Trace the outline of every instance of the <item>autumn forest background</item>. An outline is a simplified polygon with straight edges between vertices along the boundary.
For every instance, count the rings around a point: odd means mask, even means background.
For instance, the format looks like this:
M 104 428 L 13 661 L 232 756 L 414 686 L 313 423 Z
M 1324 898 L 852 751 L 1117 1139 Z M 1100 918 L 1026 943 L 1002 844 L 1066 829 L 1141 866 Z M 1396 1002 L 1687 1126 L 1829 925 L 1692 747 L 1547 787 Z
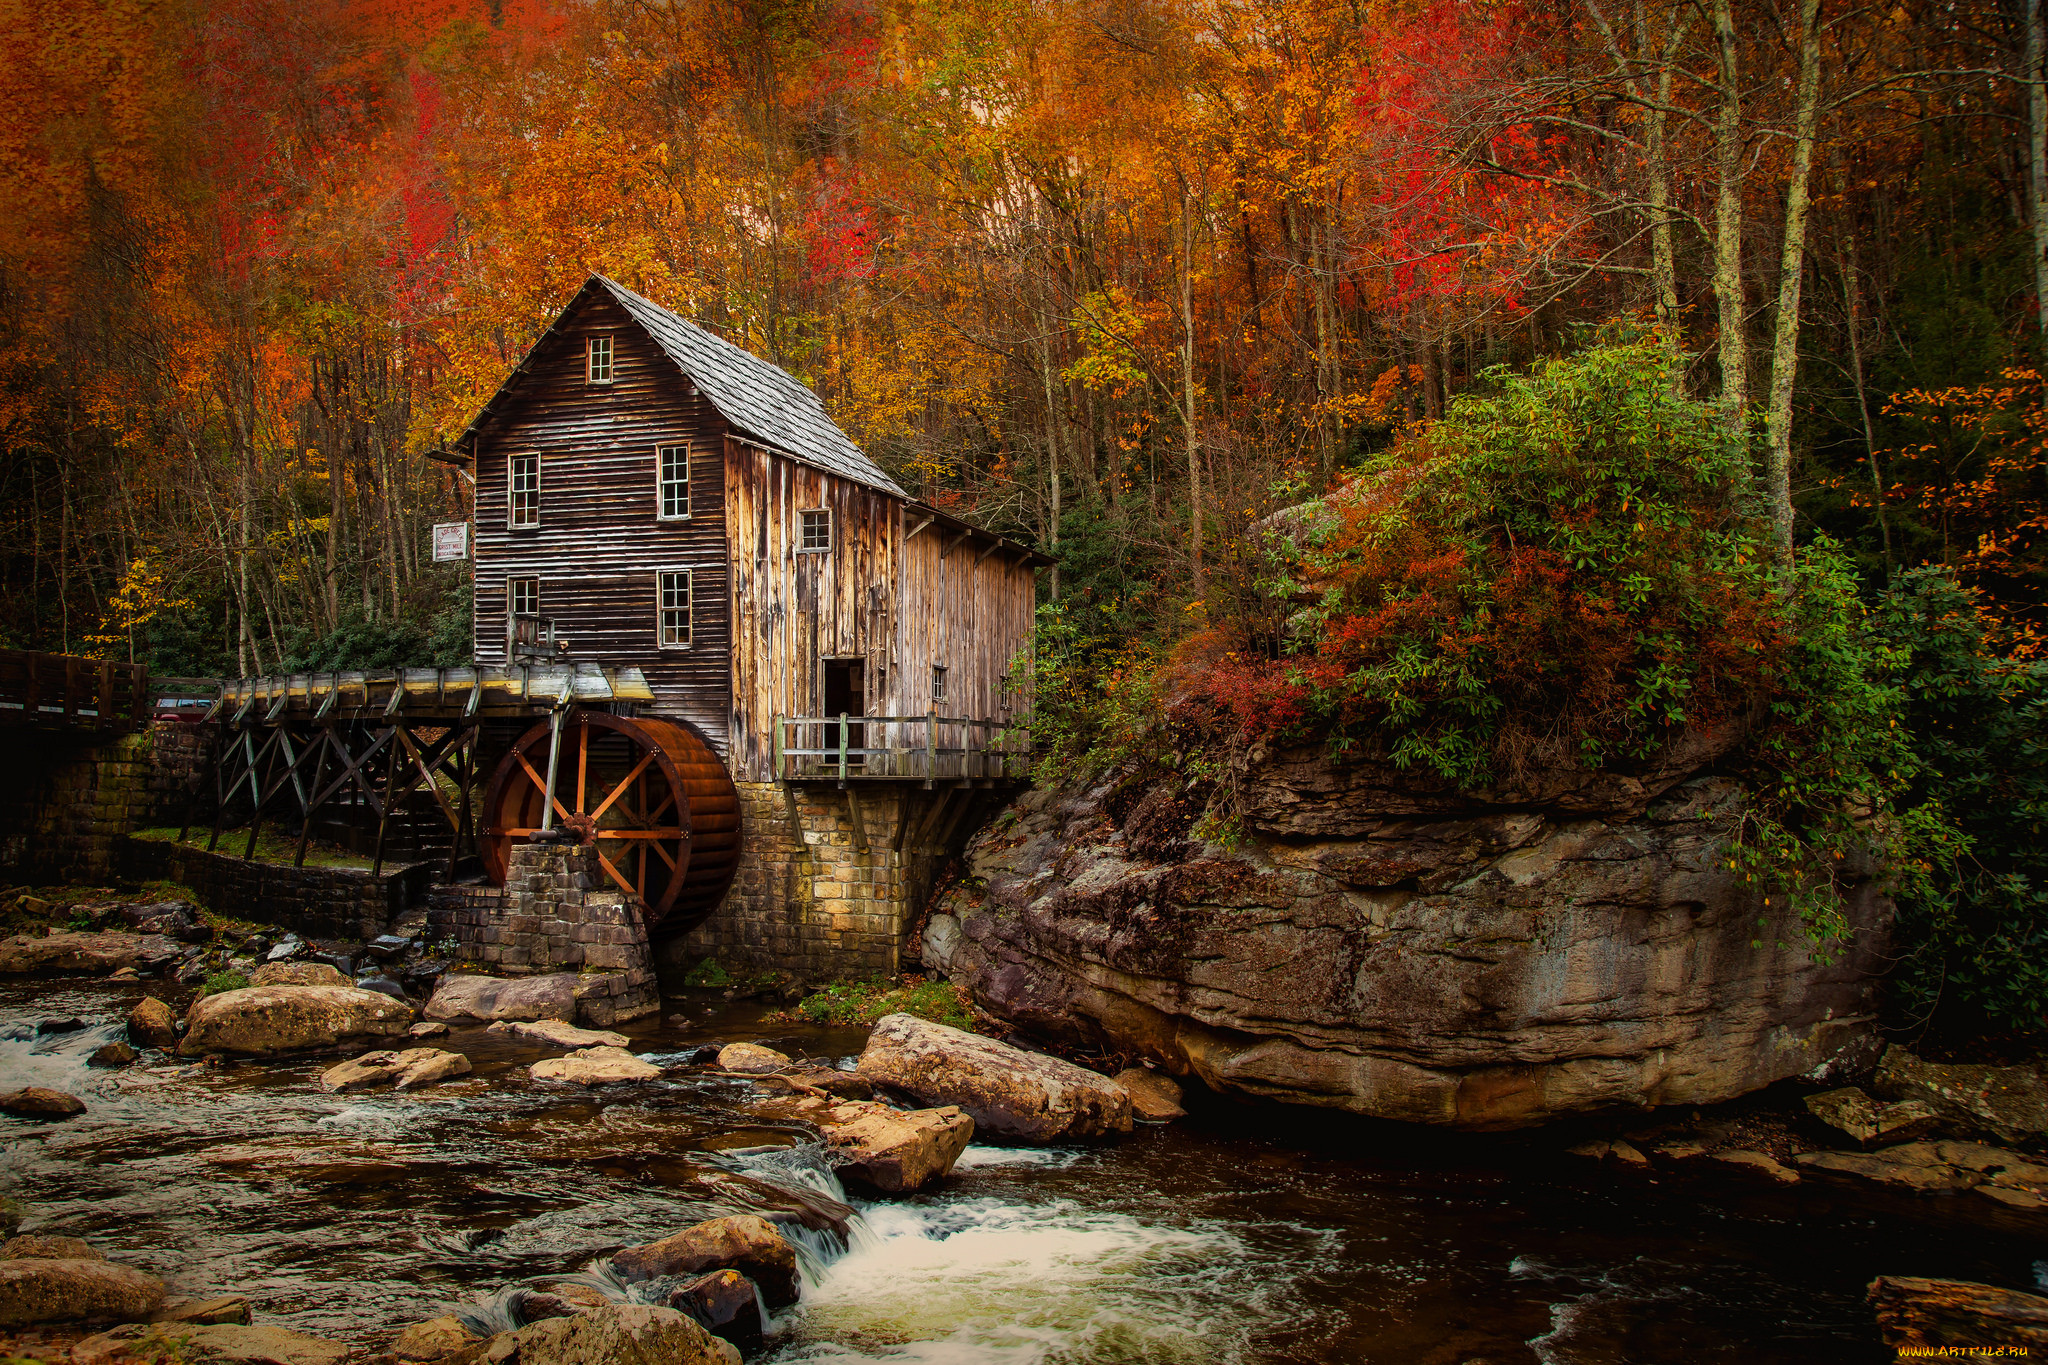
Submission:
M 1804 898 L 1823 941 L 1828 860 L 1884 810 L 1925 944 L 1916 1001 L 1966 1000 L 1975 1025 L 2038 1026 L 2048 989 L 2048 912 L 2035 865 L 2048 799 L 2038 632 L 2048 627 L 2048 466 L 2041 372 L 2048 277 L 2048 97 L 2036 0 L 1860 5 L 1839 0 L 1564 0 L 1506 5 L 1225 0 L 91 0 L 63 8 L 0 0 L 0 644 L 138 659 L 170 675 L 463 661 L 471 633 L 463 566 L 432 563 L 427 528 L 467 514 L 463 473 L 437 458 L 590 271 L 603 272 L 802 376 L 851 435 L 916 495 L 1051 551 L 1039 660 L 1049 753 L 1122 755 L 1162 724 L 1246 744 L 1319 735 L 1477 782 L 1562 750 L 1622 762 L 1705 720 L 1740 719 L 1766 798 L 1747 844 L 1757 878 Z M 1147 751 L 1213 788 L 1218 759 L 1173 741 Z

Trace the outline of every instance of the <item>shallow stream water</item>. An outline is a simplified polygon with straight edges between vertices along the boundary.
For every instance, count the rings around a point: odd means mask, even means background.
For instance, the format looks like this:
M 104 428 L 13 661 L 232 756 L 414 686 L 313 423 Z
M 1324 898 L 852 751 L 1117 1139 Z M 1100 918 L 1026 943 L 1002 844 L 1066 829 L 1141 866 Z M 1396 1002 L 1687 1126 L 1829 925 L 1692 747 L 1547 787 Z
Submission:
M 1861 1296 L 1876 1273 L 1949 1276 L 2017 1285 L 2048 1275 L 2048 1248 L 1972 1231 L 1879 1216 L 1816 1192 L 1621 1176 L 1557 1155 L 1555 1141 L 1426 1133 L 1222 1104 L 1111 1146 L 1069 1149 L 971 1147 L 942 1189 L 902 1201 L 861 1200 L 846 1250 L 828 1235 L 812 1238 L 804 1301 L 778 1315 L 761 1361 L 971 1365 L 1290 1365 L 1337 1360 L 1393 1365 L 1636 1365 L 1648 1362 L 1877 1362 L 1887 1360 Z M 246 1293 L 263 1320 L 379 1348 L 398 1328 L 719 1214 L 796 1205 L 807 1190 L 840 1193 L 802 1133 L 754 1121 L 735 1107 L 746 1083 L 693 1072 L 593 1092 L 528 1080 L 524 1066 L 549 1052 L 471 1028 L 432 1042 L 470 1055 L 475 1074 L 419 1093 L 328 1096 L 313 1084 L 323 1062 L 87 1069 L 86 1056 L 119 1033 L 133 985 L 40 983 L 0 986 L 0 1085 L 45 1084 L 81 1095 L 90 1111 L 58 1125 L 0 1118 L 0 1190 L 30 1204 L 28 1230 L 74 1234 L 192 1294 Z M 862 1033 L 763 1023 L 755 1009 L 671 1004 L 693 1021 L 629 1026 L 636 1052 L 677 1063 L 706 1041 L 760 1040 L 824 1059 L 856 1054 Z M 38 1022 L 76 1016 L 85 1029 L 37 1038 Z

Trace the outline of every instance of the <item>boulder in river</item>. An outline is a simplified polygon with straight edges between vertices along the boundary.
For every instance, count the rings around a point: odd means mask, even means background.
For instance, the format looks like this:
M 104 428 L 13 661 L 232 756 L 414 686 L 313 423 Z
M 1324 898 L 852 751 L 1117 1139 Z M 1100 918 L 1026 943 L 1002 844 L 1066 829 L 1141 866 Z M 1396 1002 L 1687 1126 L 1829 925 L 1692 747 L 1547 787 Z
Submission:
M 1120 1072 L 1114 1079 L 1130 1094 L 1134 1116 L 1142 1121 L 1165 1122 L 1184 1117 L 1187 1111 L 1181 1105 L 1182 1095 L 1180 1086 L 1170 1077 L 1141 1067 L 1132 1067 Z
M 139 1055 L 135 1049 L 125 1041 L 115 1040 L 101 1045 L 88 1058 L 88 1066 L 103 1069 L 114 1069 L 128 1065 L 137 1060 Z
M 687 1315 L 670 1308 L 636 1304 L 609 1304 L 573 1316 L 549 1318 L 491 1338 L 488 1344 L 472 1348 L 488 1365 L 740 1365 L 741 1355 L 730 1343 L 720 1340 Z
M 251 1304 L 244 1295 L 226 1295 L 207 1299 L 183 1298 L 168 1301 L 148 1319 L 152 1324 L 177 1323 L 201 1325 L 249 1325 L 252 1320 Z
M 411 1325 L 403 1330 L 391 1345 L 389 1353 L 398 1360 L 413 1365 L 429 1365 L 466 1349 L 483 1339 L 473 1332 L 456 1315 L 448 1314 Z
M 178 1050 L 179 1056 L 194 1057 L 217 1053 L 264 1057 L 333 1049 L 342 1045 L 404 1036 L 414 1017 L 410 1006 L 383 995 L 343 986 L 303 986 L 277 985 L 232 990 L 198 999 L 187 1013 L 187 1030 Z
M 1814 1152 L 1801 1154 L 1795 1159 L 1803 1172 L 1840 1181 L 1860 1182 L 1911 1195 L 1970 1195 L 1963 1210 L 1998 1222 L 2048 1232 L 2048 1166 L 2012 1150 L 1969 1141 L 1910 1142 L 1874 1152 Z
M 346 1093 L 389 1085 L 398 1090 L 409 1090 L 471 1072 L 471 1063 L 465 1055 L 432 1048 L 410 1048 L 398 1051 L 374 1051 L 350 1059 L 324 1072 L 320 1079 L 321 1088 L 330 1092 Z
M 673 1290 L 668 1299 L 668 1306 L 688 1314 L 711 1332 L 745 1351 L 760 1344 L 765 1328 L 760 1311 L 760 1299 L 753 1283 L 737 1270 L 723 1269 L 699 1277 Z
M 0 1328 L 18 1327 L 47 1322 L 103 1319 L 132 1322 L 147 1317 L 161 1306 L 166 1295 L 162 1282 L 138 1270 L 101 1259 L 26 1257 L 0 1261 Z
M 801 1290 L 794 1250 L 769 1221 L 756 1215 L 738 1215 L 704 1221 L 659 1241 L 618 1251 L 612 1258 L 612 1271 L 630 1283 L 666 1276 L 691 1276 L 719 1268 L 737 1269 L 755 1282 L 772 1308 L 796 1302 Z
M 859 1073 L 873 1082 L 911 1096 L 928 1105 L 957 1105 L 968 1113 L 982 1134 L 1043 1143 L 1132 1131 L 1131 1095 L 1111 1079 L 1067 1062 L 903 1013 L 880 1018 L 858 1063 Z
M 841 1177 L 863 1183 L 890 1194 L 914 1192 L 946 1176 L 974 1136 L 975 1121 L 957 1106 L 904 1111 L 867 1101 L 843 1101 L 832 1105 L 829 1114 L 819 1122 L 827 1143 L 827 1159 Z
M 500 1020 L 489 1025 L 488 1032 L 509 1034 L 554 1046 L 568 1048 L 602 1047 L 625 1048 L 631 1042 L 627 1036 L 610 1031 L 581 1028 L 558 1019 L 544 1019 L 529 1021 Z
M 661 1074 L 660 1068 L 639 1058 L 620 1047 L 591 1047 L 564 1056 L 535 1063 L 528 1070 L 535 1079 L 571 1082 L 587 1086 L 610 1083 L 653 1079 Z
M 1657 758 L 1625 770 L 1589 770 L 1571 759 L 1519 775 L 1498 789 L 1468 791 L 1366 753 L 1334 760 L 1321 746 L 1248 752 L 1230 777 L 1243 837 L 1227 847 L 1204 840 L 1178 780 L 1118 771 L 1095 783 L 1035 788 L 968 845 L 965 876 L 933 907 L 923 957 L 996 1017 L 1056 1043 L 1141 1057 L 1223 1093 L 1469 1129 L 1505 1129 L 1618 1107 L 1715 1104 L 1790 1077 L 1850 1077 L 1876 1060 L 1876 1004 L 1894 911 L 1874 862 L 1857 856 L 1840 865 L 1848 939 L 1834 955 L 1815 953 L 1790 906 L 1765 905 L 1725 856 L 1747 806 L 1745 789 L 1710 766 L 1742 736 L 1734 725 L 1682 737 Z
M 81 1238 L 58 1235 L 33 1234 L 11 1238 L 0 1246 L 0 1260 L 33 1259 L 103 1260 L 105 1256 Z
M 1875 1101 L 1858 1087 L 1844 1087 L 1806 1097 L 1803 1104 L 1812 1115 L 1864 1146 L 1904 1143 L 1929 1137 L 1951 1126 L 1942 1117 L 1919 1101 L 1907 1100 L 1886 1103 Z
M 127 1027 L 129 1038 L 134 1045 L 167 1050 L 174 1048 L 177 1042 L 175 1016 L 167 1003 L 155 997 L 145 997 L 132 1008 L 127 1017 Z
M 2014 1348 L 2024 1355 L 2032 1348 L 2048 1351 L 2048 1297 L 1973 1282 L 1902 1276 L 1880 1276 L 1868 1285 L 1867 1296 L 1887 1346 L 1898 1352 L 1969 1360 L 1968 1348 Z
M 2039 1065 L 2007 1066 L 1932 1063 L 1922 1060 L 1906 1049 L 1895 1045 L 1887 1048 L 1872 1080 L 1872 1088 L 1882 1095 L 1898 1101 L 1916 1101 L 1943 1116 L 2010 1144 L 2048 1136 L 2048 1077 Z
M 354 1352 L 347 1344 L 291 1331 L 275 1325 L 152 1323 L 133 1323 L 86 1339 L 71 1348 L 71 1365 L 117 1365 L 121 1362 L 158 1362 L 170 1359 L 189 1365 L 342 1365 Z
M 441 976 L 424 1012 L 426 1018 L 440 1021 L 555 1020 L 573 1023 L 576 1017 L 575 989 L 579 978 L 573 972 L 516 978 L 503 978 L 465 974 Z
M 253 986 L 284 985 L 323 986 L 351 986 L 353 981 L 327 962 L 304 960 L 266 962 L 256 968 L 250 979 Z
M 0 1095 L 0 1111 L 18 1117 L 46 1119 L 64 1119 L 85 1112 L 87 1107 L 83 1101 L 71 1094 L 43 1087 L 23 1087 Z
M 751 1043 L 733 1043 L 720 1049 L 716 1065 L 724 1071 L 748 1074 L 772 1073 L 790 1065 L 793 1059 L 774 1049 Z
M 0 941 L 0 974 L 79 972 L 104 974 L 126 967 L 152 967 L 177 959 L 183 950 L 175 941 L 160 935 L 140 935 L 116 932 L 84 933 L 61 932 L 39 937 L 18 935 Z

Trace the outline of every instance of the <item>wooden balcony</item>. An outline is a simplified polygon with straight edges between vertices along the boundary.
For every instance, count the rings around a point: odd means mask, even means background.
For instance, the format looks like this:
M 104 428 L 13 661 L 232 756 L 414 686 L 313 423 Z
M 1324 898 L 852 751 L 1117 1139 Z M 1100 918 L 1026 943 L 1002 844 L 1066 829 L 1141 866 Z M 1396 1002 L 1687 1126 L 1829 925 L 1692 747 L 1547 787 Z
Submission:
M 1028 775 L 1030 752 L 1027 732 L 1017 722 L 931 714 L 920 716 L 777 716 L 775 717 L 775 777 L 784 782 L 834 782 L 841 786 L 857 782 L 919 783 L 926 788 L 941 786 L 994 786 L 1023 781 Z

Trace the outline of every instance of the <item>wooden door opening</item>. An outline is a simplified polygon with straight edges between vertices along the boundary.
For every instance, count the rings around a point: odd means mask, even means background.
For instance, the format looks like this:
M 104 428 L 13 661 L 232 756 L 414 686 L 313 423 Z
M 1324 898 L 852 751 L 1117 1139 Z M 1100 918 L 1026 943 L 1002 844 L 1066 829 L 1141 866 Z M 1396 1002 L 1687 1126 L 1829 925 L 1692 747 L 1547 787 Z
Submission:
M 825 715 L 834 718 L 844 715 L 858 717 L 864 714 L 864 659 L 823 659 L 824 679 L 823 694 Z M 847 728 L 846 745 L 850 751 L 865 748 L 865 726 L 856 724 Z M 836 727 L 828 727 L 824 747 L 838 749 L 840 739 Z M 848 753 L 845 764 L 850 768 L 862 765 L 863 755 Z

